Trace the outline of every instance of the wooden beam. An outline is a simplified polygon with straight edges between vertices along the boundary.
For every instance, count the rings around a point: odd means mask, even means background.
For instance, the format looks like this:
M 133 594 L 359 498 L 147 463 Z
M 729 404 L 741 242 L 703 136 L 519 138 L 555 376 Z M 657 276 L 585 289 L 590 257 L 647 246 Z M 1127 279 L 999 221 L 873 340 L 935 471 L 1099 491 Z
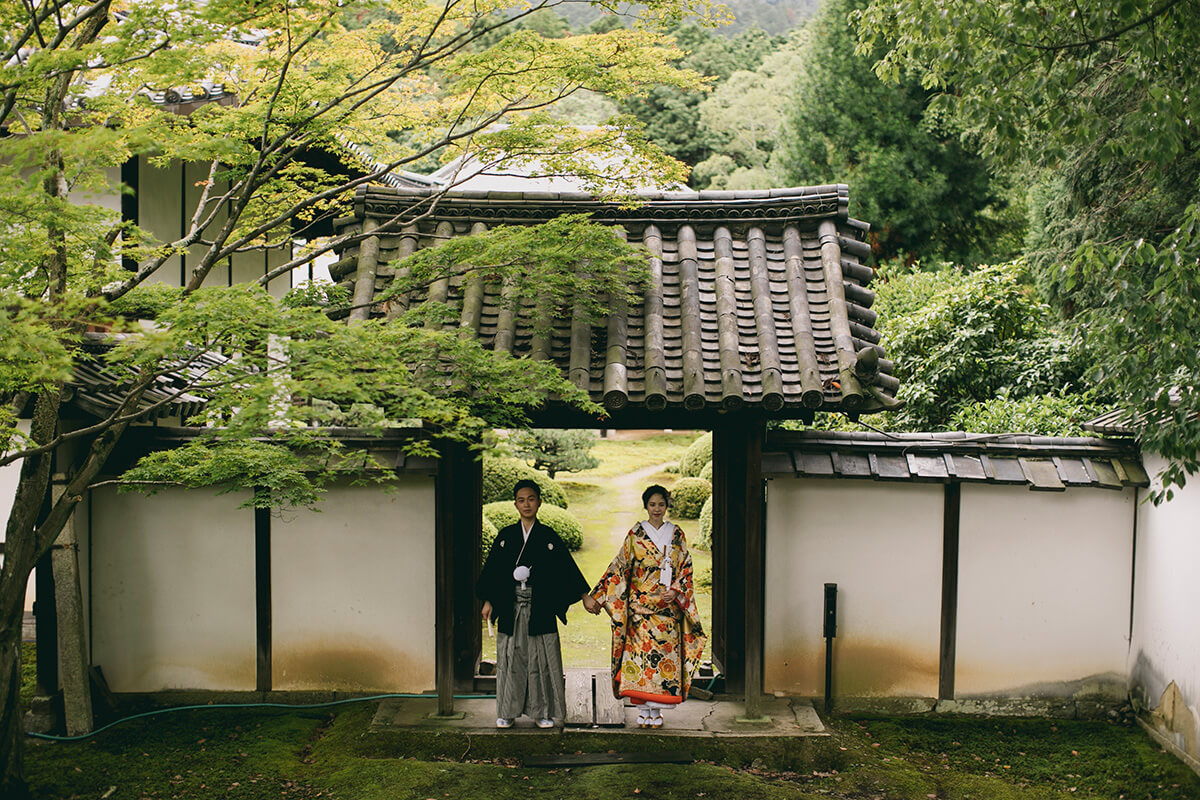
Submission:
M 953 700 L 955 692 L 955 675 L 960 524 L 961 485 L 958 481 L 945 484 L 944 493 L 941 618 L 939 666 L 939 699 Z
M 740 488 L 745 468 L 745 449 L 740 439 L 741 431 L 733 419 L 726 417 L 713 431 L 713 518 L 712 541 L 713 599 L 713 629 L 710 633 L 710 648 L 714 664 L 724 676 L 726 692 L 734 695 L 743 692 L 745 663 L 744 642 L 739 629 L 745 614 L 745 562 L 744 529 L 740 523 L 744 516 L 744 492 Z
M 481 649 L 480 605 L 474 594 L 474 588 L 481 566 L 482 483 L 483 479 L 482 460 L 464 444 L 456 444 L 449 448 L 450 485 L 453 492 L 452 548 L 453 564 L 453 635 L 454 655 L 453 673 L 456 690 L 473 691 L 475 672 Z
M 472 589 L 477 570 L 481 521 L 482 468 L 464 444 L 442 442 L 435 481 L 435 678 L 438 700 L 438 717 L 449 717 L 454 714 L 453 699 L 456 677 L 465 682 L 473 678 L 474 660 L 478 650 L 479 626 Z M 469 658 L 470 674 L 463 667 Z M 468 539 L 471 544 L 463 548 Z
M 743 493 L 744 516 L 743 520 L 745 555 L 745 611 L 744 624 L 746 719 L 757 720 L 763 717 L 763 679 L 765 583 L 764 493 L 761 464 L 765 426 L 763 421 L 749 417 L 741 425 L 741 439 L 745 454 L 745 465 L 740 489 Z
M 256 647 L 256 692 L 270 692 L 273 685 L 273 626 L 271 564 L 271 514 L 269 508 L 255 508 L 254 514 L 255 536 L 255 565 Z
M 63 701 L 66 732 L 70 736 L 86 734 L 93 730 L 93 720 L 88 651 L 83 622 L 83 607 L 78 558 L 78 545 L 74 512 L 62 528 L 52 550 L 58 636 L 59 668 L 63 692 Z M 65 490 L 66 476 L 57 475 L 53 489 L 53 496 L 56 503 Z

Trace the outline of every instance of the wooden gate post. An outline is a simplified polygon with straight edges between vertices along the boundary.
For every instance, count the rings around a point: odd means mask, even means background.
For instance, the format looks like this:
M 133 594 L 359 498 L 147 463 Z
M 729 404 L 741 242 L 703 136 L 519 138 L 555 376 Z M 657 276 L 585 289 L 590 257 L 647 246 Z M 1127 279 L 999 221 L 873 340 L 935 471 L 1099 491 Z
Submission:
M 726 690 L 731 693 L 744 692 L 746 699 L 746 719 L 756 720 L 762 717 L 765 554 L 764 550 L 763 507 L 764 496 L 761 463 L 765 426 L 763 420 L 753 416 L 732 418 L 714 430 L 714 520 L 713 535 L 714 609 L 714 655 L 719 654 L 726 679 Z M 735 634 L 739 626 L 743 635 Z
M 450 442 L 440 445 L 435 492 L 435 565 L 436 587 L 435 612 L 436 645 L 435 668 L 439 718 L 455 716 L 453 699 L 457 678 L 460 683 L 473 678 L 474 654 L 478 652 L 479 623 L 474 611 L 475 605 L 473 589 L 477 568 L 481 522 L 482 466 L 465 444 Z M 468 659 L 470 675 L 464 675 L 464 662 Z

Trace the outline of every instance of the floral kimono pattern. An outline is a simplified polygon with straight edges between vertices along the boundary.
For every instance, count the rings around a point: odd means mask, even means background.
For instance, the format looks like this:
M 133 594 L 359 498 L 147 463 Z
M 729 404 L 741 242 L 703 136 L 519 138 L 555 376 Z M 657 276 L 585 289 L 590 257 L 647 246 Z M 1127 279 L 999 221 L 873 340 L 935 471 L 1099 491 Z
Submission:
M 671 586 L 679 596 L 674 602 L 664 600 L 662 594 L 666 589 L 660 582 L 660 564 L 663 554 L 639 523 L 627 533 L 621 548 L 592 592 L 592 596 L 605 607 L 612 620 L 612 675 L 614 695 L 618 698 L 627 697 L 636 702 L 680 703 L 686 698 L 706 641 L 694 596 L 692 560 L 682 531 L 676 526 L 670 546 Z

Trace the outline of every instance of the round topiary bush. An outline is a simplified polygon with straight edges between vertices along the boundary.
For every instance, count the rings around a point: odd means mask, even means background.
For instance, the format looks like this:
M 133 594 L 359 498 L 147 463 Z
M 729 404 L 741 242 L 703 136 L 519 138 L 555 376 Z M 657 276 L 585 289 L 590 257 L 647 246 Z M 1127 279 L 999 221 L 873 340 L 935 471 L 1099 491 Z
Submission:
M 544 474 L 529 467 L 523 462 L 514 459 L 492 458 L 485 457 L 483 465 L 483 503 L 503 501 L 513 502 L 513 487 L 517 481 L 525 479 L 533 480 L 540 486 L 543 503 L 566 508 L 568 504 L 566 493 L 558 483 Z
M 538 512 L 538 520 L 555 531 L 571 551 L 576 551 L 582 546 L 583 540 L 582 525 L 574 515 L 560 507 L 544 502 Z M 483 514 L 497 530 L 518 521 L 519 515 L 511 501 L 499 501 L 485 504 L 483 508 Z
M 713 471 L 713 465 L 711 460 L 706 463 L 699 473 L 700 478 L 707 480 L 711 483 Z
M 699 533 L 692 543 L 696 547 L 706 550 L 711 550 L 712 540 L 712 499 L 711 495 L 704 502 L 699 515 Z
M 680 462 L 680 474 L 691 477 L 698 477 L 705 464 L 712 461 L 712 433 L 706 433 L 699 437 L 689 446 Z
M 483 516 L 481 524 L 481 552 L 485 555 L 490 552 L 491 547 L 498 532 L 496 526 L 491 522 L 487 516 Z
M 697 519 L 699 514 L 706 499 L 711 496 L 711 483 L 707 480 L 697 477 L 686 477 L 679 480 L 671 491 L 671 496 L 674 516 L 689 519 Z

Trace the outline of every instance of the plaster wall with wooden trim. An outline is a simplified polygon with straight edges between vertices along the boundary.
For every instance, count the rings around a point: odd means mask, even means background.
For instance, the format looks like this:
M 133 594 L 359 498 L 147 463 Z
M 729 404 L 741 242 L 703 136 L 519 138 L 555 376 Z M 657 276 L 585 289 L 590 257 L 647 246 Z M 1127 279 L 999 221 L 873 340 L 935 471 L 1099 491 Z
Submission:
M 857 696 L 936 696 L 938 687 L 941 557 L 942 488 L 934 484 L 872 484 L 847 480 L 777 478 L 767 482 L 766 581 L 764 641 L 764 691 L 806 696 L 821 696 L 824 690 L 823 587 L 825 583 L 838 583 L 838 625 L 834 651 L 835 694 Z
M 963 485 L 962 489 L 959 556 L 955 686 L 957 698 L 1060 698 L 1098 695 L 1120 701 L 1124 696 L 1124 675 L 1129 633 L 1134 490 L 1072 489 L 1058 493 L 1029 491 L 1025 486 Z
M 339 486 L 328 492 L 318 511 L 286 510 L 273 519 L 271 552 L 273 688 L 277 690 L 323 690 L 419 692 L 435 689 L 435 531 L 434 478 L 405 476 L 387 490 L 376 486 Z
M 1138 504 L 1132 637 L 1128 660 L 1128 685 L 1131 696 L 1143 711 L 1143 717 L 1162 740 L 1196 769 L 1200 770 L 1200 636 L 1197 632 L 1197 618 L 1200 608 L 1200 487 L 1191 481 L 1170 500 L 1156 506 L 1147 501 Z M 1145 454 L 1146 469 L 1153 476 L 1166 465 L 1160 456 Z
M 962 484 L 959 511 L 955 639 L 949 668 L 940 657 L 943 629 L 944 484 L 775 476 L 767 488 L 764 690 L 815 697 L 824 694 L 823 583 L 838 583 L 837 635 L 833 647 L 833 694 L 840 699 L 913 698 L 923 708 L 1022 712 L 1056 711 L 1075 713 L 1075 702 L 1087 699 L 1118 704 L 1123 696 L 1130 613 L 1133 488 L 1113 491 L 1085 487 L 1050 493 L 991 483 Z M 952 696 L 939 698 L 939 672 L 951 668 Z
M 90 581 L 84 589 L 90 624 L 91 663 L 100 666 L 112 692 L 147 693 L 174 690 L 253 692 L 260 686 L 257 627 L 256 524 L 254 509 L 238 507 L 247 497 L 204 490 L 169 489 L 152 496 L 120 494 L 107 486 L 92 493 L 89 537 L 80 547 Z M 333 486 L 319 512 L 295 510 L 270 514 L 270 690 L 421 692 L 434 688 L 434 479 L 430 476 L 402 476 L 391 487 Z

